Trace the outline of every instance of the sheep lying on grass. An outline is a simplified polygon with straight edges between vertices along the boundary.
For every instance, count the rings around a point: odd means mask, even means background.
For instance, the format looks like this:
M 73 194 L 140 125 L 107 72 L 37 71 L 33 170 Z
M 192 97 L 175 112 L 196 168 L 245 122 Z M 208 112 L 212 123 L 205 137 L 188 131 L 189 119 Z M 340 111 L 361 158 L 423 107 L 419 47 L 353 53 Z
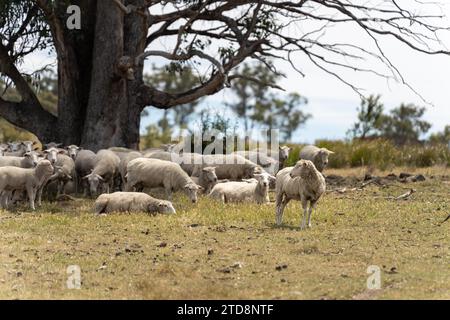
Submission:
M 308 219 L 308 227 L 311 227 L 311 214 L 313 209 L 315 209 L 317 202 L 325 191 L 326 189 L 326 183 L 322 174 L 317 170 L 312 162 L 308 160 L 301 160 L 293 167 L 289 167 L 282 170 L 277 174 L 276 181 L 276 224 L 281 225 L 285 207 L 291 199 L 300 200 L 304 211 L 303 220 L 301 226 L 302 231 L 306 226 L 306 219 Z M 308 210 L 308 201 L 310 205 Z
M 142 158 L 138 158 L 129 162 L 127 169 L 127 173 L 126 177 L 127 183 L 126 191 L 130 191 L 134 188 L 153 188 L 164 187 L 169 200 L 171 200 L 172 192 L 175 191 L 183 190 L 193 203 L 197 203 L 197 193 L 201 187 L 198 186 L 182 169 L 178 164 L 172 162 L 156 159 Z
M 30 208 L 35 211 L 35 199 L 38 194 L 39 198 L 39 190 L 42 194 L 42 189 L 47 181 L 53 174 L 54 169 L 49 160 L 43 160 L 38 163 L 36 167 L 32 169 L 28 169 L 16 167 L 0 167 L 0 194 L 2 194 L 2 207 L 7 208 L 7 202 L 12 192 L 17 191 L 26 191 L 28 196 Z
M 268 173 L 263 172 L 263 173 L 254 175 L 256 179 L 250 179 L 243 181 L 235 181 L 216 184 L 209 195 L 213 198 L 222 201 L 223 203 L 236 202 L 253 201 L 259 204 L 264 204 L 270 202 L 268 192 L 269 192 L 270 176 Z
M 140 212 L 155 213 L 172 214 L 176 213 L 175 209 L 170 201 L 156 199 L 144 193 L 132 192 L 116 192 L 111 194 L 103 194 L 98 197 L 94 205 L 94 210 L 96 214 L 100 214 L 114 212 Z
M 303 148 L 300 153 L 300 159 L 312 161 L 319 172 L 323 172 L 323 171 L 328 164 L 329 160 L 329 155 L 333 154 L 335 153 L 325 148 L 319 148 L 315 146 L 310 145 Z
M 199 177 L 191 177 L 191 178 L 195 183 L 203 188 L 205 194 L 209 194 L 212 188 L 218 183 L 218 179 L 216 174 L 215 171 L 215 167 L 206 167 L 201 170 Z

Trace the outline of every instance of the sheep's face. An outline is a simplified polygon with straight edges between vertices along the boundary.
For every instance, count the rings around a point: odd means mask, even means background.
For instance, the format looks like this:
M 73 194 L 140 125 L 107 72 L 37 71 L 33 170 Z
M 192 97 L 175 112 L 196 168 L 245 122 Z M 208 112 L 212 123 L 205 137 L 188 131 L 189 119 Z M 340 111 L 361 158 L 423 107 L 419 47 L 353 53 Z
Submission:
M 15 152 L 19 151 L 21 147 L 21 143 L 17 142 L 9 142 L 8 145 L 11 152 Z
M 104 180 L 101 176 L 97 174 L 92 173 L 84 177 L 83 178 L 83 179 L 87 179 L 89 184 L 91 194 L 93 195 L 98 193 L 97 192 L 98 188 L 101 182 L 104 182 Z
M 44 153 L 45 159 L 49 160 L 52 164 L 55 164 L 57 160 L 57 155 L 60 154 L 64 154 L 65 152 L 66 151 L 55 148 L 51 148 L 44 151 Z
M 40 161 L 40 160 L 37 153 L 32 151 L 33 152 L 26 152 L 23 157 L 26 158 L 29 163 L 35 168 Z
M 166 214 L 175 214 L 176 212 L 171 202 L 167 201 L 162 201 L 157 205 L 158 211 L 159 213 Z M 150 211 L 152 208 L 152 206 L 150 206 L 149 209 Z
M 23 150 L 24 148 L 25 152 L 29 152 L 34 151 L 34 145 L 37 143 L 33 141 L 24 141 L 21 143 Z
M 314 165 L 311 161 L 307 160 L 302 160 L 298 161 L 292 170 L 291 169 L 290 176 L 291 178 L 295 178 L 297 177 L 304 176 L 310 172 L 311 170 L 315 170 L 315 166 Z
M 198 199 L 197 194 L 200 189 L 200 187 L 195 184 L 187 184 L 184 188 L 184 190 L 186 194 L 192 202 L 192 203 L 196 203 Z
M 284 162 L 289 156 L 289 154 L 291 150 L 291 148 L 286 146 L 281 146 L 283 147 L 279 147 L 279 160 L 280 162 Z
M 327 166 L 329 162 L 329 156 L 330 154 L 334 154 L 335 153 L 325 148 L 321 148 L 317 156 L 317 158 L 322 169 L 326 167 L 328 167 Z
M 205 167 L 202 171 L 204 176 L 209 183 L 214 183 L 214 184 L 218 182 L 218 178 L 215 171 L 215 167 Z
M 75 145 L 71 145 L 67 147 L 67 151 L 69 156 L 74 160 L 76 159 L 78 153 L 81 149 L 81 148 Z
M 260 185 L 265 188 L 268 188 L 270 184 L 270 175 L 267 173 L 263 173 L 261 174 L 256 174 L 254 175 Z

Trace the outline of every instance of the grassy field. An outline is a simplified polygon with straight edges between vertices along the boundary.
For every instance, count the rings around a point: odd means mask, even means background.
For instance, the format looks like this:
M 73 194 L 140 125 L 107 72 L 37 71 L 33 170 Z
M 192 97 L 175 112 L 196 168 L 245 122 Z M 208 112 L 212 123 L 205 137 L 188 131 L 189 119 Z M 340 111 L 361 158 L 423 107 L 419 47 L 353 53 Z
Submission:
M 450 221 L 441 223 L 450 214 L 450 170 L 443 167 L 417 170 L 427 176 L 427 181 L 408 184 L 397 182 L 384 186 L 370 185 L 359 191 L 329 192 L 322 198 L 312 220 L 314 228 L 300 232 L 300 207 L 298 202 L 291 202 L 286 210 L 283 227 L 274 226 L 274 203 L 263 206 L 251 204 L 223 205 L 202 197 L 197 205 L 191 205 L 184 196 L 178 196 L 174 201 L 178 214 L 171 216 L 158 216 L 115 214 L 99 217 L 91 213 L 92 201 L 85 200 L 46 204 L 38 211 L 0 212 L 0 299 L 81 299 L 372 299 L 450 299 Z M 66 283 L 68 276 L 66 270 L 69 265 L 80 265 L 82 282 L 81 289 L 68 289 Z M 367 290 L 367 269 L 371 264 L 381 268 L 381 290 Z M 353 175 L 362 176 L 366 169 L 348 170 L 329 170 L 327 174 Z M 389 198 L 404 193 L 411 188 L 417 191 L 407 200 L 397 201 Z

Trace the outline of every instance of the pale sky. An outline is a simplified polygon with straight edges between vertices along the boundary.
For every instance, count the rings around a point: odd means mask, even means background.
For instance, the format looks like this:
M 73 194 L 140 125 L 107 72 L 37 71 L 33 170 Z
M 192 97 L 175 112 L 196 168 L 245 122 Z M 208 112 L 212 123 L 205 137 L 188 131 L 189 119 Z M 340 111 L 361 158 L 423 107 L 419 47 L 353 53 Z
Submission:
M 427 106 L 425 119 L 433 125 L 430 132 L 442 131 L 444 127 L 450 123 L 450 56 L 431 56 L 415 52 L 396 41 L 387 38 L 382 43 L 385 51 L 393 63 L 401 72 L 409 84 L 433 105 L 426 105 L 417 95 L 404 85 L 373 76 L 350 72 L 344 74 L 346 79 L 364 89 L 367 94 L 380 94 L 387 110 L 396 107 L 402 102 Z M 295 59 L 297 67 L 307 75 L 303 78 L 288 65 L 283 63 L 276 63 L 276 67 L 288 76 L 280 82 L 281 86 L 289 92 L 295 91 L 306 97 L 310 102 L 302 109 L 306 112 L 312 114 L 313 118 L 308 121 L 306 126 L 296 131 L 293 140 L 297 142 L 313 142 L 317 139 L 335 139 L 344 138 L 347 131 L 356 119 L 356 109 L 360 103 L 360 99 L 358 95 L 343 83 L 315 67 L 299 54 Z M 336 37 L 341 42 L 357 43 L 363 46 L 370 46 L 370 41 L 357 33 L 351 24 L 328 33 L 327 37 Z M 24 66 L 26 70 L 31 70 L 55 60 L 53 57 L 41 52 L 27 58 Z M 231 97 L 228 91 L 224 90 L 205 99 L 204 105 L 223 110 L 223 102 Z M 157 121 L 162 112 L 155 110 L 150 117 L 142 120 L 142 130 L 149 124 Z M 443 9 L 446 17 L 441 23 L 450 27 L 450 1 L 446 1 Z M 450 32 L 439 35 L 445 47 L 450 48 Z M 147 71 L 153 61 L 149 60 L 146 64 Z M 373 68 L 370 62 L 365 68 Z

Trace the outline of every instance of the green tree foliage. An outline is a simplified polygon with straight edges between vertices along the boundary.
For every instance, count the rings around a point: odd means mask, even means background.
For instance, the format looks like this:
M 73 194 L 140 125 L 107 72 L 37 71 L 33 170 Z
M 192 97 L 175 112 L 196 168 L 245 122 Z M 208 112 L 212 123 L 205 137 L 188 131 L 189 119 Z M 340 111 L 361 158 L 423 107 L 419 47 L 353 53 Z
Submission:
M 450 146 L 450 125 L 447 125 L 442 132 L 439 132 L 431 135 L 429 141 L 433 144 L 445 144 Z
M 384 106 L 380 101 L 381 97 L 380 95 L 371 95 L 367 98 L 362 99 L 360 107 L 358 109 L 358 120 L 348 132 L 348 134 L 353 138 L 365 139 L 365 138 L 378 136 L 380 134 L 380 130 L 382 123 L 383 118 Z
M 392 141 L 397 145 L 404 145 L 410 143 L 416 143 L 420 141 L 420 136 L 427 133 L 431 127 L 431 124 L 421 119 L 426 111 L 425 107 L 419 107 L 412 104 L 402 104 L 397 108 L 391 110 L 390 115 L 383 116 L 381 127 L 382 136 Z
M 391 110 L 389 114 L 384 114 L 384 105 L 380 102 L 381 97 L 372 95 L 362 100 L 360 108 L 358 108 L 358 120 L 348 132 L 351 137 L 359 139 L 374 138 L 382 138 L 390 140 L 397 145 L 402 145 L 414 143 L 418 143 L 422 135 L 427 133 L 431 127 L 431 124 L 422 119 L 427 108 L 417 106 L 413 104 L 402 104 L 398 107 Z

